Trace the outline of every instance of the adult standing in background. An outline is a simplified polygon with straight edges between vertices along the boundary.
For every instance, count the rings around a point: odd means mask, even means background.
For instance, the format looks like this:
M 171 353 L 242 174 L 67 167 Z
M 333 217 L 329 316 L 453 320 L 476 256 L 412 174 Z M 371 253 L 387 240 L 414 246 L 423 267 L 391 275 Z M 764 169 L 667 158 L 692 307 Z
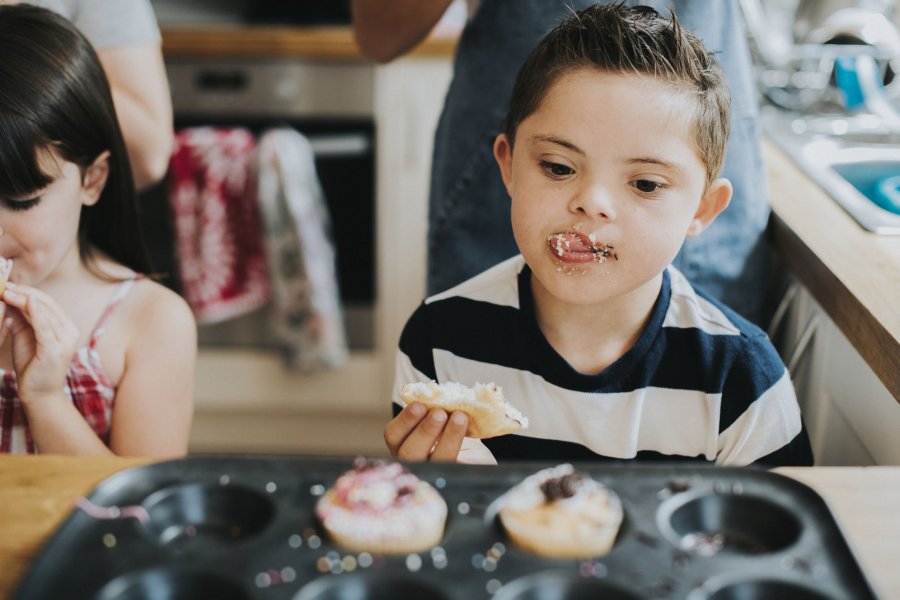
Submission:
M 117 116 L 124 136 L 135 183 L 138 189 L 144 189 L 161 180 L 167 172 L 173 140 L 173 123 L 171 99 L 161 49 L 161 38 L 154 12 L 148 0 L 28 0 L 29 4 L 37 5 L 53 10 L 69 19 L 89 40 L 97 52 L 110 84 Z M 0 0 L 0 4 L 14 4 L 18 0 Z
M 572 11 L 597 3 L 591 0 L 468 0 L 469 18 L 458 45 L 451 84 L 435 137 L 429 208 L 428 253 L 428 293 L 434 295 L 517 253 L 510 224 L 510 202 L 492 157 L 493 140 L 501 130 L 514 80 L 523 61 L 540 38 Z M 646 4 L 665 15 L 672 8 L 683 26 L 695 33 L 716 56 L 726 73 L 732 95 L 732 127 L 723 174 L 735 186 L 731 205 L 703 235 L 686 241 L 674 265 L 702 288 L 760 325 L 766 320 L 765 304 L 769 283 L 769 256 L 764 234 L 770 212 L 761 147 L 756 94 L 748 45 L 737 0 L 702 2 L 686 0 L 647 0 L 625 4 Z M 386 63 L 412 49 L 427 36 L 452 0 L 353 0 L 353 22 L 357 41 L 365 56 Z

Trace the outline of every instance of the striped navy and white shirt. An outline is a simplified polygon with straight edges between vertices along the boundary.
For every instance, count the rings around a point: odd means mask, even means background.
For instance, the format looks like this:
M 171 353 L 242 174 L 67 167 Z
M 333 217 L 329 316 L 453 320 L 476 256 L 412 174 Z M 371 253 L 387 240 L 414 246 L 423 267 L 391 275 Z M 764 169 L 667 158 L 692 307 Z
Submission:
M 695 459 L 723 465 L 811 465 L 812 455 L 789 374 L 765 333 L 726 307 L 696 290 L 674 266 L 664 272 L 661 290 L 647 326 L 634 346 L 600 374 L 590 375 L 577 372 L 549 344 L 536 323 L 530 284 L 531 273 L 521 256 L 513 257 L 448 291 L 426 299 L 408 321 L 400 339 L 394 393 L 394 413 L 400 410 L 399 389 L 408 382 L 432 380 L 467 384 L 493 382 L 502 387 L 505 397 L 528 417 L 531 425 L 520 433 L 483 440 L 498 460 Z

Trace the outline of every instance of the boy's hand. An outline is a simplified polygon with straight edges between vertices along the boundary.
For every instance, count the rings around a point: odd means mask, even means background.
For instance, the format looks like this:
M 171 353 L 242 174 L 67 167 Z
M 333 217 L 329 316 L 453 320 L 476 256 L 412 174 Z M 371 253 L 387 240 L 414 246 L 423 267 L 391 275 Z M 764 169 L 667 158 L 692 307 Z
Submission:
M 412 403 L 407 406 L 385 426 L 384 436 L 391 455 L 401 460 L 412 461 L 456 461 L 468 426 L 468 418 L 464 413 L 456 412 L 449 415 L 442 409 L 427 410 L 425 406 L 418 403 Z

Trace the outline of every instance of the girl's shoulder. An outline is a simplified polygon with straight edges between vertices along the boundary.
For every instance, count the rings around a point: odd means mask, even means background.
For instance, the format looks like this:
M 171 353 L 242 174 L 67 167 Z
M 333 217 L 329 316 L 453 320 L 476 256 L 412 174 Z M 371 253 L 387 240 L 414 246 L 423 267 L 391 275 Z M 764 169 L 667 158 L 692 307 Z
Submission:
M 190 307 L 181 296 L 152 279 L 127 272 L 106 273 L 120 281 L 106 283 L 105 289 L 106 307 L 103 315 L 88 338 L 102 357 L 103 368 L 118 387 L 126 370 L 135 373 L 135 367 L 147 366 L 157 371 L 193 364 L 197 351 L 197 337 L 196 324 Z
M 121 309 L 134 325 L 139 332 L 152 331 L 161 326 L 167 330 L 188 328 L 195 329 L 196 325 L 191 309 L 185 299 L 167 287 L 147 277 L 138 277 L 129 293 L 123 301 Z
M 176 293 L 151 279 L 144 277 L 135 280 L 132 288 L 122 300 L 116 310 L 119 323 L 115 329 L 119 332 L 108 341 L 119 348 L 110 353 L 119 356 L 123 362 L 119 366 L 120 377 L 126 370 L 136 373 L 135 368 L 142 370 L 149 369 L 157 374 L 161 372 L 173 373 L 194 363 L 197 353 L 197 326 L 192 312 L 186 301 Z
M 107 287 L 119 286 L 121 291 L 125 293 L 119 300 L 116 312 L 125 313 L 121 316 L 130 316 L 137 317 L 141 324 L 152 327 L 170 320 L 175 320 L 183 324 L 187 321 L 194 324 L 192 311 L 186 301 L 180 295 L 148 276 L 137 273 L 129 268 L 101 255 L 95 264 Z M 126 291 L 120 287 L 131 285 Z M 94 276 L 95 282 L 98 276 Z M 133 280 L 133 284 L 127 283 Z

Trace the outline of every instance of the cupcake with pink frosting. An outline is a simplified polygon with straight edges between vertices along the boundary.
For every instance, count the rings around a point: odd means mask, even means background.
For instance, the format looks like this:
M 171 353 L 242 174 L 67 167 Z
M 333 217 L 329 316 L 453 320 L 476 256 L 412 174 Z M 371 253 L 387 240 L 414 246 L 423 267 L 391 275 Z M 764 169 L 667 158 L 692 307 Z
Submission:
M 442 538 L 448 511 L 446 502 L 432 486 L 407 470 L 399 463 L 359 459 L 352 470 L 339 477 L 334 484 L 320 499 L 316 507 L 316 514 L 330 538 L 338 545 L 350 551 L 390 554 L 406 554 L 426 551 L 438 544 Z

